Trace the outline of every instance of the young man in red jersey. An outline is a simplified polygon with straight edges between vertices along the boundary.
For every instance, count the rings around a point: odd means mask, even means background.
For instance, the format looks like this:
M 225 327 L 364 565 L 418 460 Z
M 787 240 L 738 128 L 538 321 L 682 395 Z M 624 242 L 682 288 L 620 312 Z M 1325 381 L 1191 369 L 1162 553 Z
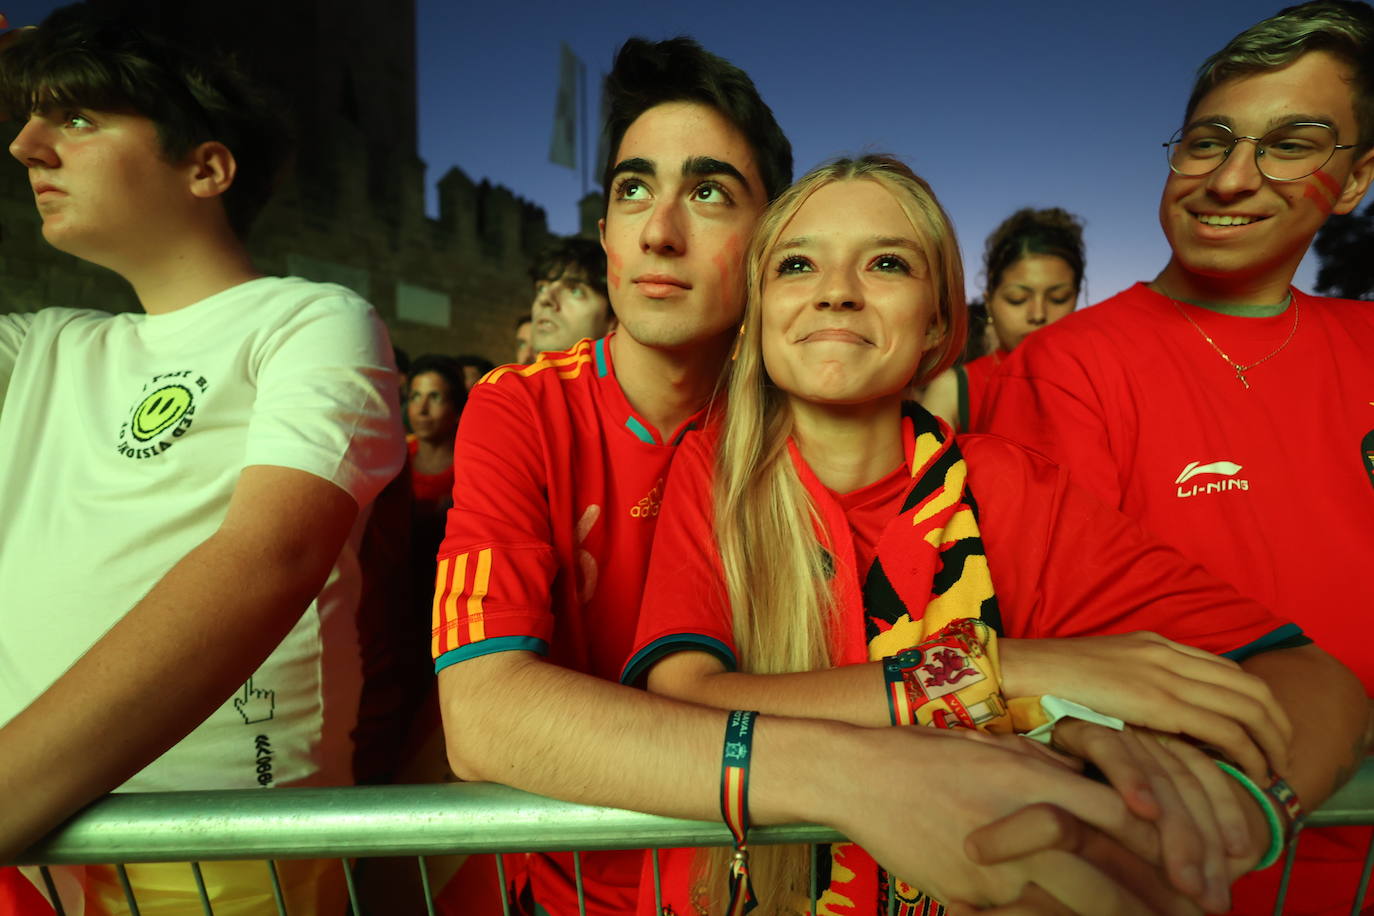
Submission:
M 496 780 L 555 797 L 701 819 L 717 817 L 725 717 L 720 712 L 652 696 L 614 683 L 629 653 L 669 462 L 683 433 L 704 421 L 736 332 L 744 296 L 742 255 L 759 213 L 790 179 L 791 149 L 745 74 L 684 38 L 655 44 L 633 39 L 622 48 L 610 78 L 612 159 L 606 174 L 608 209 L 601 231 L 608 258 L 608 289 L 621 328 L 611 336 L 491 373 L 471 394 L 458 434 L 455 498 L 439 560 L 433 640 L 450 761 L 461 777 Z M 1111 791 L 986 736 L 853 727 L 834 722 L 766 717 L 758 720 L 748 804 L 760 824 L 802 820 L 835 825 L 900 874 L 919 880 L 939 875 L 941 886 L 980 904 L 1053 894 L 1085 913 L 1120 895 L 1124 912 L 1194 912 L 1162 885 L 1153 870 L 1087 822 L 1133 844 L 1153 833 Z M 637 853 L 587 853 L 581 859 L 589 914 L 620 914 L 634 910 L 642 857 Z M 1049 803 L 1014 820 L 1010 853 L 1050 835 L 1062 848 L 986 869 L 968 860 L 961 840 L 971 830 L 1038 802 Z M 530 866 L 531 910 L 561 916 L 578 912 L 572 855 L 536 855 Z M 982 774 L 975 791 L 928 794 L 924 786 L 957 786 L 972 767 Z M 857 769 L 873 775 L 860 786 L 844 775 Z
M 995 379 L 977 427 L 1025 442 L 1068 467 L 1078 481 L 1247 595 L 1294 621 L 1374 690 L 1374 647 L 1363 612 L 1374 605 L 1374 585 L 1358 560 L 1374 552 L 1374 305 L 1318 298 L 1291 288 L 1293 275 L 1317 231 L 1332 213 L 1349 213 L 1361 202 L 1374 174 L 1374 10 L 1362 2 L 1317 2 L 1289 8 L 1243 32 L 1204 64 L 1185 112 L 1184 125 L 1172 140 L 1159 217 L 1173 254 L 1159 275 L 1028 339 Z M 1347 909 L 1359 874 L 1355 860 L 1370 831 L 1352 829 L 1305 833 L 1286 912 L 1320 913 Z M 1238 884 L 1236 893 L 1242 912 L 1266 912 L 1279 876 L 1274 869 Z M 1298 728 L 1322 728 L 1329 710 L 1315 710 Z M 1358 765 L 1365 744 L 1348 749 L 1348 764 Z

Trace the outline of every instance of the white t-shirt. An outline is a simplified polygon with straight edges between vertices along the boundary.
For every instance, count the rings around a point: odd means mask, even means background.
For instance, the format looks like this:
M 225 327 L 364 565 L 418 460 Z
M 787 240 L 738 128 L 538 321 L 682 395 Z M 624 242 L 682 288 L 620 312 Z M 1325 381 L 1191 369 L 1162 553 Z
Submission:
M 0 317 L 0 596 L 0 724 L 6 723 L 41 693 L 150 590 L 171 567 L 218 528 L 244 466 L 284 466 L 317 475 L 347 491 L 360 505 L 359 521 L 317 600 L 263 665 L 197 729 L 121 787 L 128 791 L 346 783 L 350 775 L 350 731 L 356 719 L 360 669 L 355 618 L 360 584 L 356 549 L 372 500 L 402 465 L 403 452 L 395 369 L 385 328 L 367 303 L 345 288 L 292 278 L 257 278 L 169 314 L 152 316 L 60 309 Z M 137 718 L 140 709 L 109 709 L 109 716 Z M 175 682 L 164 685 L 169 697 L 181 688 Z

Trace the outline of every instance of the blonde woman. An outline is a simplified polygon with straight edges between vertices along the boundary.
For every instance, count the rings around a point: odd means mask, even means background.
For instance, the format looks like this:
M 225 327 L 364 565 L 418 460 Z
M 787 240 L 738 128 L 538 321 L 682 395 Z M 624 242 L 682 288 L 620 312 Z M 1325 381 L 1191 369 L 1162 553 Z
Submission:
M 1055 694 L 1162 733 L 1077 724 L 1054 729 L 1055 742 L 1093 758 L 1138 814 L 1159 822 L 1163 860 L 1175 885 L 1214 911 L 1226 907 L 1228 880 L 1262 856 L 1270 840 L 1259 807 L 1204 755 L 1163 732 L 1184 733 L 1218 746 L 1258 780 L 1270 767 L 1286 773 L 1291 726 L 1262 681 L 1209 651 L 1240 657 L 1291 696 L 1292 675 L 1277 676 L 1261 660 L 1284 655 L 1321 681 L 1328 658 L 1311 646 L 1255 654 L 1304 642 L 1299 632 L 1145 536 L 1133 523 L 1077 490 L 1057 467 L 1003 439 L 974 436 L 955 443 L 947 428 L 901 396 L 908 385 L 945 369 L 963 342 L 962 270 L 950 224 L 927 186 L 896 159 L 867 157 L 819 167 L 779 198 L 761 221 L 749 254 L 749 301 L 729 379 L 726 417 L 681 446 L 667 487 L 636 645 L 624 677 L 662 693 L 715 707 L 840 720 L 877 727 L 900 722 L 1007 727 L 1016 698 Z M 886 913 L 887 879 L 860 848 L 840 843 L 817 851 L 818 913 Z M 973 619 L 1003 638 L 932 654 L 914 676 L 984 681 L 978 701 L 958 702 L 960 691 L 921 707 L 925 716 L 900 719 L 897 705 L 924 701 L 901 688 L 909 648 L 948 634 L 945 623 Z M 682 916 L 723 910 L 727 853 L 665 853 L 665 911 Z M 764 913 L 807 912 L 807 850 L 755 849 L 753 872 Z M 920 891 L 895 882 L 900 913 L 926 912 Z M 930 787 L 943 795 L 978 791 L 976 771 L 965 785 Z M 1144 634 L 1052 639 L 1153 630 L 1191 646 Z M 1300 791 L 1329 785 L 1304 773 Z M 983 666 L 977 674 L 955 670 L 976 657 Z M 650 884 L 641 895 L 641 913 L 652 911 Z

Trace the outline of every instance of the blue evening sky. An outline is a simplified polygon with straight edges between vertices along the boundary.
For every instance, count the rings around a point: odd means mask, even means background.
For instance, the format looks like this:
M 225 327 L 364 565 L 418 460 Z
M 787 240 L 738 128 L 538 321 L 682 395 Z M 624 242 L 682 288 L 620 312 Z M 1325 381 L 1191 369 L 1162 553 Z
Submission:
M 419 149 L 431 184 L 455 164 L 475 180 L 487 178 L 544 207 L 554 232 L 575 232 L 581 173 L 548 162 L 561 42 L 566 41 L 587 66 L 593 108 L 598 103 L 596 85 L 622 39 L 631 35 L 661 38 L 686 33 L 749 71 L 793 144 L 798 173 L 828 157 L 879 150 L 899 155 L 930 181 L 956 224 L 968 267 L 970 293 L 981 293 L 980 257 L 984 238 L 1015 207 L 1059 205 L 1083 217 L 1087 223 L 1089 296 L 1095 301 L 1156 273 L 1168 259 L 1155 211 L 1167 168 L 1160 145 L 1178 125 L 1196 65 L 1236 32 L 1285 5 L 1282 1 L 1225 0 L 1120 4 L 1101 0 L 986 0 L 960 3 L 896 0 L 879 5 L 815 2 L 555 2 L 548 0 L 475 4 L 448 0 L 418 0 Z M 13 22 L 32 22 L 57 4 L 44 0 L 0 0 Z M 1297 285 L 1310 289 L 1317 265 L 1310 256 L 1298 272 Z

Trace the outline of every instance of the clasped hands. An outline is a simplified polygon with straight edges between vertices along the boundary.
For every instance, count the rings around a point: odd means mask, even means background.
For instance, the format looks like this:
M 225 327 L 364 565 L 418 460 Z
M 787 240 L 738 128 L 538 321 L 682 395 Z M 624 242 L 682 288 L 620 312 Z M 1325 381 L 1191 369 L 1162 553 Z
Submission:
M 1117 887 L 1047 890 L 1043 879 L 1028 879 L 1016 904 L 993 912 L 1133 912 L 1135 902 L 1118 899 L 1123 888 L 1157 912 L 1190 912 L 1165 903 L 1142 863 L 1129 861 L 1133 853 L 1163 870 L 1170 886 L 1209 913 L 1229 910 L 1229 884 L 1259 861 L 1269 842 L 1267 824 L 1255 801 L 1199 747 L 1211 747 L 1263 784 L 1270 770 L 1285 773 L 1292 726 L 1264 683 L 1228 660 L 1147 633 L 1068 640 L 1005 640 L 1003 646 L 1007 695 L 1055 694 L 1134 724 L 1121 731 L 1068 719 L 1055 725 L 1053 743 L 1064 767 L 1093 766 L 1119 795 L 1131 817 L 1152 827 L 1148 849 L 1117 835 L 1130 849 L 1122 848 L 1062 808 L 1036 804 L 971 832 L 965 850 L 974 863 L 990 865 L 1057 853 L 1080 856 L 1094 862 L 1116 880 Z M 954 912 L 972 908 L 955 902 Z

